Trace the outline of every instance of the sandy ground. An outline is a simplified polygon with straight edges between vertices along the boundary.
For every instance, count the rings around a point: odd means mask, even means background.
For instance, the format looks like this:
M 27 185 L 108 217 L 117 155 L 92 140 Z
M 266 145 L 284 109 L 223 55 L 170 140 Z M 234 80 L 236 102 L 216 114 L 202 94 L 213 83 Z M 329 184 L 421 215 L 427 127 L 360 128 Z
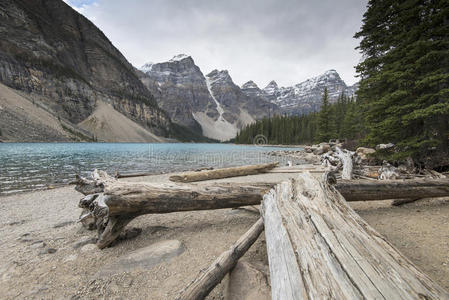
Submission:
M 95 232 L 86 231 L 76 221 L 80 212 L 77 205 L 81 195 L 70 186 L 57 189 L 0 197 L 0 207 L 2 214 L 0 225 L 0 299 L 171 299 L 195 277 L 201 269 L 207 268 L 212 261 L 244 233 L 258 218 L 258 213 L 241 209 L 233 210 L 229 209 L 141 216 L 127 226 L 142 228 L 143 233 L 133 239 L 122 241 L 111 248 L 99 250 L 94 247 L 74 248 L 75 243 L 85 236 L 95 237 Z M 422 270 L 445 288 L 449 290 L 449 199 L 421 200 L 401 207 L 390 207 L 390 201 L 352 204 L 355 210 Z M 162 241 L 176 239 L 184 244 L 185 251 L 179 256 L 148 269 L 140 268 L 100 278 L 96 275 L 99 269 L 131 251 Z M 243 259 L 255 262 L 267 264 L 264 234 L 250 249 Z M 241 177 L 223 181 L 248 181 L 281 180 L 293 174 L 265 174 L 265 175 Z M 224 283 L 214 289 L 208 299 L 223 299 Z M 169 175 L 145 177 L 137 180 L 165 181 Z

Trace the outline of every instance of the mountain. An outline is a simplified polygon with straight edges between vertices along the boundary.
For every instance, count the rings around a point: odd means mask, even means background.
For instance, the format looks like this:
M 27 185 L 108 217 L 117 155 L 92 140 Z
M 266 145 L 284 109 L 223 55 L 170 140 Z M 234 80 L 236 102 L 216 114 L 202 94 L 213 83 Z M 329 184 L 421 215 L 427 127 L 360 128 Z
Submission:
M 59 135 L 54 139 L 68 140 L 79 139 L 81 131 L 87 138 L 109 141 L 116 141 L 131 136 L 140 136 L 130 141 L 161 141 L 156 135 L 169 135 L 171 128 L 171 122 L 169 116 L 159 108 L 151 93 L 140 81 L 133 67 L 96 26 L 61 0 L 1 0 L 0 5 L 0 81 L 11 89 L 11 93 L 18 93 L 22 100 L 31 102 L 36 109 L 57 119 L 63 129 L 62 134 L 58 129 L 51 134 Z M 16 136 L 3 117 L 13 115 L 17 107 L 2 100 L 0 106 L 6 106 L 0 112 L 0 125 L 3 129 L 1 138 L 6 140 L 27 141 L 29 137 Z M 123 122 L 116 123 L 113 116 L 122 118 Z M 121 134 L 114 134 L 118 128 L 123 129 Z
M 148 63 L 140 68 L 139 77 L 144 84 L 155 96 L 159 106 L 167 111 L 173 121 L 187 127 L 193 131 L 202 133 L 207 137 L 223 140 L 228 140 L 234 137 L 239 129 L 257 119 L 269 115 L 270 109 L 274 113 L 278 112 L 277 106 L 269 102 L 265 98 L 254 95 L 246 95 L 232 80 L 228 72 L 215 70 L 205 76 L 190 56 L 180 54 L 166 62 L 158 63 Z
M 263 97 L 265 98 L 264 92 L 257 86 L 258 85 L 251 80 L 245 83 L 241 86 L 241 90 L 247 95 L 251 97 Z
M 290 87 L 279 87 L 275 81 L 271 81 L 262 91 L 266 99 L 276 104 L 280 107 L 282 113 L 291 114 L 306 114 L 306 113 L 319 110 L 321 103 L 321 99 L 325 88 L 328 88 L 329 98 L 331 103 L 336 102 L 339 95 L 344 91 L 345 94 L 349 96 L 354 96 L 359 84 L 356 84 L 348 87 L 335 70 L 329 70 L 323 74 L 309 79 L 305 81 Z

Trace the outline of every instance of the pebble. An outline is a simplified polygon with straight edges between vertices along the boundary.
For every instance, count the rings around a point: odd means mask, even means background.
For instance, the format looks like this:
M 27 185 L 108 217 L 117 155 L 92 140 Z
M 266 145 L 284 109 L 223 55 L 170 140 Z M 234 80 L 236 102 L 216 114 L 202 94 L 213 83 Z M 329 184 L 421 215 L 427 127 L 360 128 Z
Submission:
M 56 250 L 58 249 L 53 248 L 48 248 L 43 250 L 39 253 L 42 254 L 52 254 L 58 251 Z
M 98 247 L 94 244 L 87 244 L 80 248 L 81 252 L 90 252 L 98 249 Z
M 44 248 L 46 245 L 46 243 L 42 241 L 36 241 L 35 243 L 34 241 L 30 247 L 34 249 L 40 248 Z

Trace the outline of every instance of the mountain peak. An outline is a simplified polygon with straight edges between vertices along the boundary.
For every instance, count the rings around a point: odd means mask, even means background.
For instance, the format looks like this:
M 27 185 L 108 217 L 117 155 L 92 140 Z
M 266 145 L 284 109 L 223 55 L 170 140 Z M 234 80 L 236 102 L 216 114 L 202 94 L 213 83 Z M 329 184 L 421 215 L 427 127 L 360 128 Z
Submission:
M 272 80 L 273 81 L 270 81 L 266 87 L 263 89 L 272 88 L 278 88 L 278 83 L 277 85 L 276 81 Z
M 138 69 L 141 71 L 145 73 L 146 73 L 152 70 L 152 68 L 154 64 L 153 62 L 150 62 L 146 63 Z
M 245 83 L 240 87 L 243 89 L 259 89 L 259 88 L 255 82 L 251 80 Z
M 216 81 L 225 82 L 231 82 L 232 84 L 232 79 L 229 74 L 227 70 L 219 70 L 215 69 L 208 74 L 205 76 L 207 77 L 213 82 L 218 82 Z

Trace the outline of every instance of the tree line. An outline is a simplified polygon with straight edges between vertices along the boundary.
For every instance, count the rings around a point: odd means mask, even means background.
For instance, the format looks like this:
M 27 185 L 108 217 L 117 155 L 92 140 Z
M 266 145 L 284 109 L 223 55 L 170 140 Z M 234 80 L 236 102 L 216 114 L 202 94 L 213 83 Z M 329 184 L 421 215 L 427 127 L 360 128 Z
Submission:
M 331 139 L 356 139 L 360 138 L 361 126 L 359 109 L 357 103 L 353 98 L 342 93 L 334 104 L 329 103 L 327 90 L 325 90 L 322 100 L 321 110 L 318 112 L 313 112 L 306 115 L 297 116 L 293 115 L 278 115 L 271 117 L 266 117 L 244 127 L 237 135 L 233 142 L 241 144 L 248 144 L 261 142 L 253 140 L 260 135 L 264 135 L 266 144 L 306 144 L 325 141 L 327 142 Z

